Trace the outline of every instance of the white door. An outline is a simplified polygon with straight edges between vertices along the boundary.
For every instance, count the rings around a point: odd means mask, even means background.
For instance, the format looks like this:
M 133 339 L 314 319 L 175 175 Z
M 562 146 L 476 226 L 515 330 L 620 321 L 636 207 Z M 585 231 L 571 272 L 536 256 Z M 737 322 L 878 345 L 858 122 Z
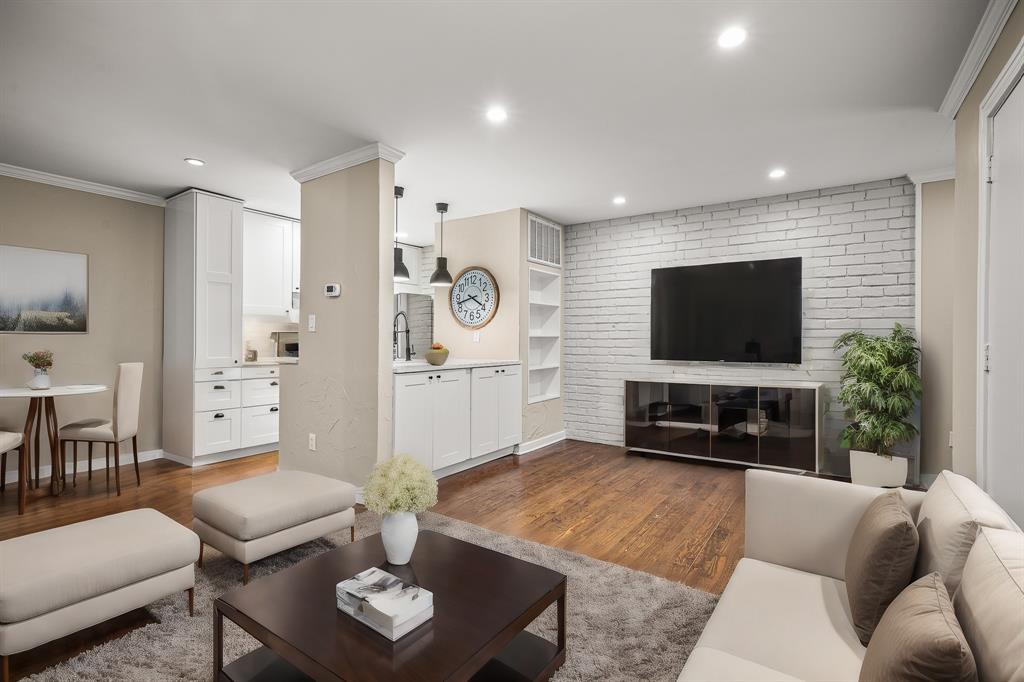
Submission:
M 292 221 L 246 210 L 243 221 L 243 305 L 245 314 L 276 316 L 286 317 L 291 308 L 293 256 L 292 251 Z
M 433 382 L 427 378 L 437 375 L 425 373 L 395 374 L 393 421 L 394 425 L 394 455 L 408 455 L 418 461 L 429 469 L 433 469 L 433 431 L 434 427 Z
M 472 369 L 471 402 L 470 410 L 471 424 L 471 457 L 477 457 L 487 454 L 499 449 L 499 380 L 500 372 L 498 368 L 485 367 Z
M 290 308 L 288 315 L 290 321 L 296 324 L 299 320 L 301 260 L 301 223 L 297 221 L 292 221 L 292 243 L 291 248 L 292 258 L 291 279 L 292 277 Z
M 522 423 L 523 417 L 522 394 L 522 382 L 520 372 L 520 367 L 516 366 L 500 367 L 499 380 L 498 420 L 499 424 L 498 441 L 498 448 L 504 448 L 518 444 L 522 439 Z
M 984 373 L 986 409 L 985 427 L 984 470 L 979 473 L 988 493 L 1020 524 L 1024 524 L 1024 458 L 1021 454 L 1021 445 L 1024 441 L 1024 306 L 1021 299 L 1024 286 L 1024 182 L 1024 87 L 1018 84 L 995 116 L 992 123 L 992 181 L 990 188 L 987 264 L 987 307 L 985 336 L 988 352 L 988 371 Z
M 434 373 L 428 373 L 428 381 L 432 384 L 434 416 L 433 421 L 433 469 L 440 469 L 469 459 L 471 450 L 470 397 L 470 373 L 466 370 L 450 370 Z
M 242 331 L 242 207 L 239 202 L 197 193 L 196 202 L 196 338 L 195 368 L 234 366 L 240 364 L 243 346 Z

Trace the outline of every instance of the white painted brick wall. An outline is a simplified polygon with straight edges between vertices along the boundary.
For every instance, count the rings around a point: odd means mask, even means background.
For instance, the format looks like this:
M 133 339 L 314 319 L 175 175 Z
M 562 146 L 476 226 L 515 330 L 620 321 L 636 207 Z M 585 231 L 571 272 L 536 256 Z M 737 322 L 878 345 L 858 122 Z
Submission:
M 914 323 L 914 185 L 905 177 L 568 226 L 565 233 L 564 388 L 566 432 L 569 438 L 619 445 L 623 443 L 623 380 L 686 373 L 745 379 L 815 380 L 824 383 L 827 414 L 822 470 L 848 474 L 847 453 L 838 446 L 838 432 L 842 426 L 842 406 L 833 402 L 842 370 L 831 345 L 839 334 L 851 328 L 886 334 L 896 321 L 912 328 Z M 750 259 L 796 257 L 803 258 L 803 363 L 798 366 L 747 365 L 650 361 L 650 269 Z

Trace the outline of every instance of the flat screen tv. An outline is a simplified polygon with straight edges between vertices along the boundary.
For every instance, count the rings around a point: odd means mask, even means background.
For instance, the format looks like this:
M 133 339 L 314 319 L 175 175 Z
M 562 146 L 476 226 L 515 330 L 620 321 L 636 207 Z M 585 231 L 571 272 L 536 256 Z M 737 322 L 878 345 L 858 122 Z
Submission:
M 802 272 L 801 258 L 785 258 L 656 269 L 652 270 L 651 311 L 651 359 L 659 360 L 797 364 L 801 362 Z

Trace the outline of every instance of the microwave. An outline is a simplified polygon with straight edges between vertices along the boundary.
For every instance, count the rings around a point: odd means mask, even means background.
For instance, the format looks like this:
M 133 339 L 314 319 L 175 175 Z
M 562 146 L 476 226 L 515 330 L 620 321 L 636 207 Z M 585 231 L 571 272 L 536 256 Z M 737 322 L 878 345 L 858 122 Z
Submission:
M 280 357 L 299 358 L 299 333 L 296 331 L 278 331 L 271 334 L 275 344 L 276 357 Z

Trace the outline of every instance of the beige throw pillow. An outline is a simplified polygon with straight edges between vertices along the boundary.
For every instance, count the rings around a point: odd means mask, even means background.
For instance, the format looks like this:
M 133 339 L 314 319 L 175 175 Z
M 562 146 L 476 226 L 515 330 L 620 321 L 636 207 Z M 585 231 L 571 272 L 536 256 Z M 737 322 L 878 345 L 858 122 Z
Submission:
M 974 658 L 958 622 L 943 582 L 938 573 L 932 573 L 912 583 L 893 601 L 884 614 L 866 651 L 859 678 L 860 682 L 977 682 L 978 676 Z
M 942 471 L 924 497 L 917 521 L 920 538 L 920 550 L 915 574 L 917 578 L 935 571 L 941 573 L 949 594 L 954 594 L 959 585 L 964 565 L 980 527 L 1019 530 L 1009 517 L 984 491 L 968 478 L 948 471 Z
M 1024 682 L 1024 532 L 982 528 L 966 561 L 960 586 L 953 599 L 956 614 L 975 657 L 980 677 L 987 682 Z
M 918 531 L 898 489 L 878 496 L 866 509 L 855 530 L 848 550 L 845 567 L 846 588 L 855 630 L 861 642 L 867 645 L 880 619 L 889 605 L 911 581 L 918 550 Z

